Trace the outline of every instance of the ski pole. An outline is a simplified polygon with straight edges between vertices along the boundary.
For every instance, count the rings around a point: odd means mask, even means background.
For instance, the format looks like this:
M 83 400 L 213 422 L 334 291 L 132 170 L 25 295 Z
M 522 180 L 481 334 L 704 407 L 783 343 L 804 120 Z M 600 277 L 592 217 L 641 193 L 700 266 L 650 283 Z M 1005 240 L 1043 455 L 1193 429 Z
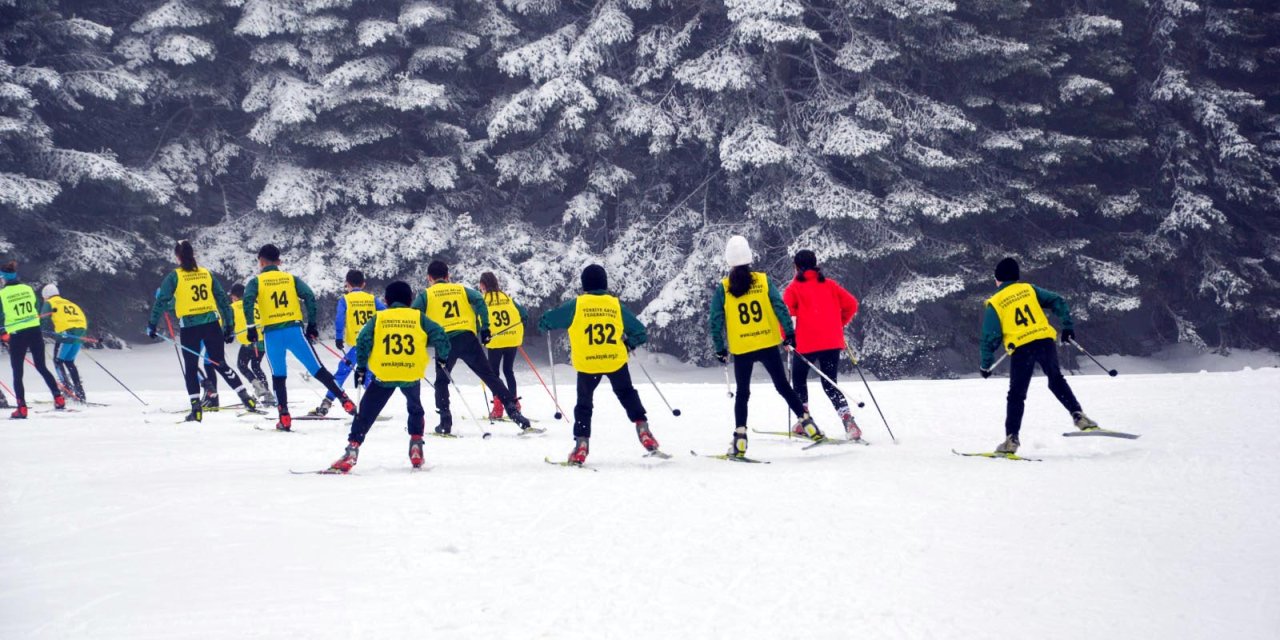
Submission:
M 636 359 L 636 363 L 639 367 L 662 400 L 666 405 L 673 415 L 679 417 L 681 414 L 681 410 L 677 408 L 673 408 L 667 400 L 659 387 L 650 375 L 649 375 L 642 362 Z
M 170 342 L 174 344 L 175 348 L 175 355 L 177 359 L 182 376 L 185 380 L 186 374 L 186 367 L 181 355 L 177 348 L 179 345 L 176 339 L 176 335 L 169 313 L 165 311 L 164 317 L 167 328 L 171 338 Z M 164 336 L 157 334 L 159 338 Z
M 149 406 L 148 403 L 143 400 L 126 385 L 116 376 L 110 372 L 107 368 L 89 354 L 86 352 L 84 355 L 92 361 L 108 375 L 140 402 L 145 406 Z
M 564 416 L 558 403 L 558 386 L 556 381 L 556 377 L 554 355 L 554 351 L 550 331 L 546 335 L 552 382 L 552 389 L 551 391 L 556 409 L 555 419 L 559 420 Z
M 11 388 L 0 380 L 0 386 L 10 394 L 14 396 L 15 400 L 17 399 L 17 395 L 12 388 Z
M 1107 372 L 1109 376 L 1114 377 L 1118 376 L 1118 371 L 1114 369 L 1108 369 L 1091 354 L 1075 341 L 1074 338 L 1070 338 L 1069 343 L 1074 346 L 1082 353 L 1083 353 L 1102 369 Z
M 485 402 L 483 406 L 488 407 L 492 406 L 487 391 L 486 385 L 481 381 L 480 385 Z M 489 420 L 492 424 L 492 410 L 489 415 Z
M 733 390 L 731 385 L 728 367 L 727 363 L 722 365 L 722 369 L 724 374 L 728 398 L 734 398 L 735 394 Z
M 77 396 L 65 385 L 60 381 L 55 378 L 55 385 L 66 395 L 73 398 Z M 24 356 L 25 362 L 34 368 L 32 369 L 37 369 L 37 368 L 33 360 L 28 356 Z
M 854 355 L 852 349 L 846 344 L 845 349 L 864 384 L 872 401 L 886 428 L 894 443 L 898 444 L 896 438 L 886 420 L 877 400 L 876 400 L 867 380 L 860 367 L 857 359 Z
M 523 324 L 523 321 L 518 320 L 495 334 L 491 334 L 490 339 L 495 338 L 502 335 L 511 330 Z
M 985 369 L 980 370 L 989 374 L 1002 362 L 1006 359 L 1008 354 L 1006 353 L 1002 354 L 1000 358 L 993 364 L 989 367 Z
M 161 334 L 156 335 L 163 340 L 173 343 L 178 348 L 194 355 L 206 362 L 212 364 L 216 367 L 222 367 L 222 364 L 213 360 L 206 355 L 191 349 Z
M 835 380 L 831 378 L 805 357 L 793 348 L 787 348 L 806 365 L 821 377 L 825 381 L 833 387 L 839 388 Z M 865 407 L 865 402 L 857 401 L 857 406 L 861 408 Z
M 526 361 L 544 389 L 552 397 L 555 402 L 554 396 L 548 387 L 534 364 L 522 347 L 518 347 L 519 351 Z M 557 415 L 563 415 L 557 401 L 556 405 Z M 569 422 L 567 418 L 565 422 Z
M 355 368 L 355 365 L 343 354 L 328 346 L 328 344 L 322 342 L 321 344 L 333 355 L 353 369 Z
M 466 411 L 482 434 L 482 439 L 490 439 L 491 433 L 486 430 L 477 419 L 461 391 L 449 372 L 446 367 L 442 366 L 437 362 L 439 372 L 443 374 L 459 395 Z

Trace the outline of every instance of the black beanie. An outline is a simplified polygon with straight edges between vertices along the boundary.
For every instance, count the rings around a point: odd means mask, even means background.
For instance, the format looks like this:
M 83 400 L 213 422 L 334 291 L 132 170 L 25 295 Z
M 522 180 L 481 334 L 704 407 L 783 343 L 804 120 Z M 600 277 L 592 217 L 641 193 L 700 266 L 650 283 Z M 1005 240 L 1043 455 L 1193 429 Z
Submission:
M 593 264 L 585 268 L 581 275 L 582 287 L 584 291 L 607 290 L 608 286 L 607 275 L 605 269 L 601 265 Z
M 403 281 L 395 281 L 387 285 L 384 296 L 385 299 L 388 304 L 400 304 L 407 305 L 411 304 L 413 295 L 412 289 L 410 285 Z
M 1020 279 L 1020 270 L 1018 262 L 1013 257 L 1006 257 L 996 265 L 994 275 L 996 280 L 1002 282 L 1012 282 Z

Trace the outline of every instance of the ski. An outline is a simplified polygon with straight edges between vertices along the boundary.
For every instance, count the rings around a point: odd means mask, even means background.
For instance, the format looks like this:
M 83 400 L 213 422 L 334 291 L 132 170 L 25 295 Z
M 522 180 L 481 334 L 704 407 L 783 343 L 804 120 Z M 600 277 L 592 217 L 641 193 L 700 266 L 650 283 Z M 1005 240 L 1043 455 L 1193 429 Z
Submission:
M 1098 428 L 1094 428 L 1081 431 L 1063 433 L 1063 437 L 1083 437 L 1087 436 L 1108 437 L 1127 439 L 1137 439 L 1141 435 Z
M 728 454 L 710 455 L 702 455 L 691 450 L 690 452 L 693 456 L 710 459 L 716 459 L 740 463 L 763 464 L 770 464 L 770 461 L 756 459 L 744 457 L 730 456 Z
M 666 460 L 667 459 L 671 459 L 672 455 L 664 452 L 660 450 L 655 450 L 647 453 L 642 457 L 649 458 L 654 458 Z
M 593 471 L 599 471 L 595 468 L 577 464 L 573 464 L 566 461 L 561 462 L 552 460 L 548 457 L 544 457 L 544 462 L 552 465 L 569 468 L 575 468 Z
M 253 415 L 254 415 L 266 418 L 270 417 L 267 411 L 252 409 L 254 410 L 247 410 L 239 412 L 235 414 L 237 418 L 247 417 Z
M 522 429 L 518 436 L 527 436 L 538 435 L 546 433 L 546 429 L 535 427 L 530 427 L 526 429 Z
M 445 439 L 459 439 L 463 437 L 463 436 L 450 433 L 444 433 L 428 432 L 423 435 L 428 436 Z
M 751 432 L 764 435 L 771 435 L 803 440 L 809 440 L 809 438 L 797 435 L 797 434 L 787 431 L 775 431 L 759 430 L 751 427 Z
M 255 424 L 254 429 L 256 430 L 268 432 L 285 433 L 294 434 L 305 435 L 305 433 L 291 430 L 285 430 L 277 429 L 273 427 L 269 427 L 257 426 Z
M 289 470 L 291 474 L 300 475 L 349 475 L 350 472 L 345 473 L 328 468 L 320 470 L 305 471 Z
M 807 450 L 826 445 L 847 445 L 854 444 L 867 446 L 871 443 L 861 439 L 854 440 L 825 438 L 823 439 L 812 443 L 802 447 L 802 450 Z
M 973 453 L 962 452 L 952 449 L 953 453 L 960 456 L 971 457 L 981 457 L 993 459 L 1003 459 L 1021 461 L 1043 461 L 1042 459 L 1036 458 L 1031 458 L 1019 456 L 1015 454 L 1010 454 L 991 452 L 971 452 Z

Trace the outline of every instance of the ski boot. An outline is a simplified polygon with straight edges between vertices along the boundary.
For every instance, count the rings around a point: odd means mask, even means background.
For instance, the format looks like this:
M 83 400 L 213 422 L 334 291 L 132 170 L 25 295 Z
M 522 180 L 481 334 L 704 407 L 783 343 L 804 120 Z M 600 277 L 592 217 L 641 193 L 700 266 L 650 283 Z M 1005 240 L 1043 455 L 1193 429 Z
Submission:
M 28 419 L 28 408 L 25 404 L 19 403 L 11 414 L 9 419 Z
M 1089 431 L 1096 430 L 1100 428 L 1098 424 L 1087 416 L 1082 411 L 1078 411 L 1071 414 L 1073 418 L 1075 427 L 1082 431 Z
M 55 411 L 66 411 L 66 399 L 64 395 L 58 395 L 54 397 Z
M 653 453 L 659 450 L 659 443 L 651 432 L 646 420 L 640 420 L 635 422 L 635 426 L 638 438 L 640 442 L 647 452 Z
M 853 441 L 861 440 L 862 436 L 861 430 L 851 413 L 846 408 L 840 415 L 846 434 L 848 440 Z
M 264 381 L 255 379 L 251 383 L 255 395 L 261 404 L 272 406 L 276 404 L 275 396 Z
M 6 396 L 0 393 L 0 409 L 6 408 L 10 408 L 11 405 L 9 403 Z
M 583 437 L 579 437 L 575 439 L 575 446 L 569 455 L 567 461 L 569 465 L 576 466 L 581 466 L 584 464 L 589 451 L 588 438 Z
M 732 443 L 726 455 L 731 458 L 744 458 L 746 454 L 748 444 L 747 431 L 747 427 L 739 426 L 734 430 Z
M 798 437 L 805 438 L 815 442 L 819 442 L 827 438 L 816 425 L 807 412 L 792 428 L 792 433 Z
M 308 416 L 317 417 L 327 416 L 329 410 L 333 403 L 333 399 L 325 397 L 317 407 L 307 413 Z
M 526 417 L 515 407 L 507 407 L 507 414 L 509 419 L 513 422 L 518 425 L 523 433 L 540 433 L 546 431 L 542 429 L 534 429 L 530 420 Z
M 183 422 L 202 422 L 203 406 L 202 400 L 193 398 L 191 401 L 191 412 L 184 418 Z
M 218 411 L 220 407 L 219 397 L 217 392 L 206 392 L 201 401 L 203 408 L 213 411 Z
M 1015 435 L 1009 435 L 995 450 L 996 454 L 1015 455 L 1020 445 L 1019 438 Z
M 360 444 L 356 442 L 349 442 L 342 457 L 330 465 L 328 472 L 331 473 L 347 474 L 356 464 L 358 457 Z
M 279 431 L 283 431 L 287 432 L 291 431 L 292 420 L 287 408 L 288 407 L 280 407 L 279 415 L 277 424 L 275 425 L 275 429 Z
M 408 453 L 411 464 L 414 469 L 420 469 L 424 463 L 423 446 L 423 437 L 419 435 L 415 436 L 411 436 Z
M 238 395 L 244 408 L 251 412 L 257 412 L 257 402 L 245 387 L 241 387 L 238 391 Z
M 500 399 L 495 396 L 492 400 L 493 405 L 490 413 L 488 417 L 491 420 L 501 420 L 503 417 L 503 405 Z
M 448 409 L 437 410 L 440 415 L 440 424 L 434 429 L 436 434 L 447 435 L 451 434 L 452 420 L 451 411 Z
M 343 410 L 350 416 L 355 416 L 357 412 L 357 406 L 345 393 L 340 399 Z

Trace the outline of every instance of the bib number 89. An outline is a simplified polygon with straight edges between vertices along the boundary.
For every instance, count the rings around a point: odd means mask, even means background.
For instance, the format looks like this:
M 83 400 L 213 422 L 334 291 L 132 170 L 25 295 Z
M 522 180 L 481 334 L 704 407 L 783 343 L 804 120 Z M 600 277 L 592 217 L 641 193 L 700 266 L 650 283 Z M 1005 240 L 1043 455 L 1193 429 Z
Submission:
M 755 322 L 761 322 L 763 319 L 763 309 L 759 301 L 753 301 L 749 304 L 744 302 L 738 305 L 739 320 L 741 324 L 749 324 Z

